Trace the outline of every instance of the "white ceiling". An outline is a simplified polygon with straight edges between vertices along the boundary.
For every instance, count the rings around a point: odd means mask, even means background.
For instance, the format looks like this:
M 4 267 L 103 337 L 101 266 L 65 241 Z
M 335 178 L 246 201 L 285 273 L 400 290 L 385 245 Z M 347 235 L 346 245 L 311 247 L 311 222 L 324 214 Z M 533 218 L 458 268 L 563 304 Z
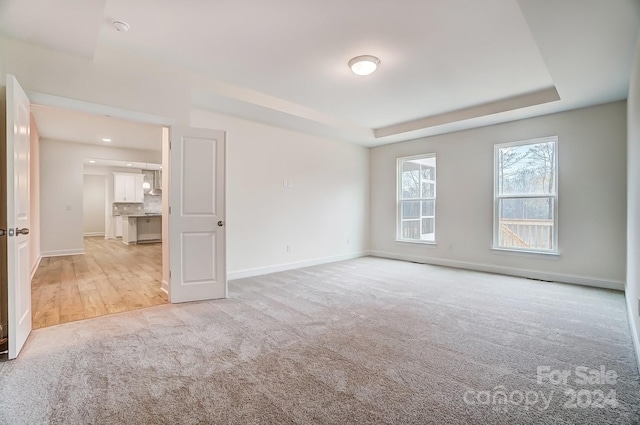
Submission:
M 577 108 L 627 98 L 631 66 L 640 24 L 640 3 L 636 0 L 354 0 L 218 0 L 162 0 L 4 0 L 0 5 L 0 27 L 4 35 L 90 58 L 101 46 L 178 66 L 191 75 L 195 87 L 207 87 L 192 93 L 192 105 L 204 108 L 370 146 Z M 361 54 L 377 55 L 382 61 L 377 72 L 367 77 L 354 76 L 347 67 L 348 59 Z M 116 18 L 132 25 L 128 34 L 117 32 L 109 25 Z
M 162 127 L 122 120 L 111 117 L 37 105 L 32 105 L 32 112 L 36 121 L 40 137 L 88 144 L 96 144 L 121 148 L 161 151 L 162 145 Z M 107 143 L 101 139 L 111 139 Z

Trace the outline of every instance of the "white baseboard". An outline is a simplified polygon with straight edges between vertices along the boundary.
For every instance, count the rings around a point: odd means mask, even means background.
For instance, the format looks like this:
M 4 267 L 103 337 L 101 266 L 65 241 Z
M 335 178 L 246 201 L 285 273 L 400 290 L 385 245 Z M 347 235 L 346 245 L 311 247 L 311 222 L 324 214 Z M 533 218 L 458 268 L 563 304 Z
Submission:
M 627 305 L 628 319 L 632 336 L 633 344 L 634 346 L 638 370 L 640 373 L 640 337 L 638 333 L 639 329 L 637 328 L 636 323 L 634 316 L 634 311 L 635 311 L 632 307 L 635 300 L 631 300 L 627 291 L 626 301 Z
M 103 232 L 87 232 L 83 234 L 84 237 L 91 236 L 105 236 L 105 233 Z
M 227 279 L 231 280 L 257 276 L 284 271 L 306 267 L 329 263 L 346 260 L 367 256 L 369 255 L 369 252 L 359 252 L 348 254 L 314 259 L 265 267 L 248 269 L 237 271 L 227 273 Z
M 532 270 L 476 263 L 416 256 L 401 254 L 378 251 L 371 251 L 371 256 L 415 262 L 485 272 L 550 281 L 574 284 L 586 286 L 624 291 L 624 282 L 620 281 L 606 280 L 581 276 L 544 272 Z
M 42 258 L 42 256 L 38 256 L 38 257 L 31 271 L 31 278 L 32 280 L 38 268 Z
M 84 249 L 71 249 L 69 250 L 63 250 L 45 251 L 41 252 L 41 257 L 52 257 L 61 256 L 76 255 L 80 255 L 85 254 Z

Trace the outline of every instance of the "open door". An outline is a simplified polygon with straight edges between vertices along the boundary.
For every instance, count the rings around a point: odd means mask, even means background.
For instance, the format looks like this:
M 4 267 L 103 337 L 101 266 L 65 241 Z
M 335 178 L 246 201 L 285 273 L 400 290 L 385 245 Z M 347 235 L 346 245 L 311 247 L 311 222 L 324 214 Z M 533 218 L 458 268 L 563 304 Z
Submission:
M 170 207 L 169 222 L 170 269 L 169 295 L 170 302 L 174 303 L 227 297 L 225 210 L 225 192 L 226 136 L 225 131 L 178 127 L 171 127 L 170 134 L 169 203 Z
M 8 334 L 8 356 L 10 360 L 17 357 L 32 329 L 31 294 L 31 284 L 29 262 L 29 242 L 30 209 L 29 196 L 30 131 L 30 101 L 13 75 L 6 75 L 6 109 L 3 114 L 3 120 L 6 125 L 6 136 L 2 137 L 2 153 L 4 196 L 0 197 L 1 204 L 0 226 L 6 233 L 0 240 L 7 246 L 2 255 L 2 267 L 5 272 L 7 290 Z

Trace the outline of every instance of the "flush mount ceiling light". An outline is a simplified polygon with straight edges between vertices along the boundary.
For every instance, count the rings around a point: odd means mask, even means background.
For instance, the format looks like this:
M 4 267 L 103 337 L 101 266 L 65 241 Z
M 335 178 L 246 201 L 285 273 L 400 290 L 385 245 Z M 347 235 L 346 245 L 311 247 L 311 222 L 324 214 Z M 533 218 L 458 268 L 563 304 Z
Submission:
M 113 20 L 112 23 L 113 28 L 120 32 L 124 32 L 126 33 L 129 29 L 130 28 L 129 24 L 123 21 L 117 20 Z
M 375 71 L 380 61 L 377 57 L 369 55 L 361 55 L 363 56 L 358 56 L 352 59 L 348 62 L 348 65 L 355 74 L 362 76 L 370 75 Z
M 102 138 L 102 141 L 105 142 L 111 142 L 111 139 L 109 138 Z
M 94 160 L 89 160 L 89 163 L 94 164 L 97 162 Z

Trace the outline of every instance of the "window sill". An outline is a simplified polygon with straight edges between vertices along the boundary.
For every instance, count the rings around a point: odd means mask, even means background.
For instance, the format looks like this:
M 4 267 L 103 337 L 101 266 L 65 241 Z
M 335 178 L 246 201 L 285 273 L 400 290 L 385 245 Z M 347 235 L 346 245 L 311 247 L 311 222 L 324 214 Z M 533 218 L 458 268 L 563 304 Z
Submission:
M 434 241 L 418 241 L 404 240 L 400 240 L 396 239 L 395 242 L 398 243 L 406 244 L 421 245 L 425 245 L 436 246 L 436 242 Z
M 531 255 L 531 254 L 544 256 L 551 257 L 560 257 L 560 251 L 548 251 L 526 250 L 514 249 L 504 248 L 492 247 L 491 250 L 497 253 L 514 254 L 519 255 L 517 254 Z

